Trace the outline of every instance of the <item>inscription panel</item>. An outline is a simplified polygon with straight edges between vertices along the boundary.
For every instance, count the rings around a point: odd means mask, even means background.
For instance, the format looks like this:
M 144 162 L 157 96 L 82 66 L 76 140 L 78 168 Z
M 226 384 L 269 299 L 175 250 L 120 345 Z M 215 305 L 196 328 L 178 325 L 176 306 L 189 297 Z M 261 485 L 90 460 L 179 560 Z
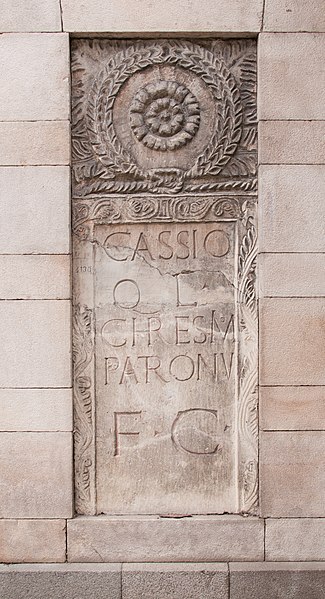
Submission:
M 234 511 L 236 506 L 235 461 L 236 430 L 235 423 L 237 348 L 237 317 L 234 285 L 236 278 L 235 254 L 236 222 L 193 224 L 114 225 L 110 227 L 98 227 L 96 234 L 96 357 L 97 503 L 99 512 L 124 513 L 126 504 L 130 513 L 193 513 L 223 510 Z

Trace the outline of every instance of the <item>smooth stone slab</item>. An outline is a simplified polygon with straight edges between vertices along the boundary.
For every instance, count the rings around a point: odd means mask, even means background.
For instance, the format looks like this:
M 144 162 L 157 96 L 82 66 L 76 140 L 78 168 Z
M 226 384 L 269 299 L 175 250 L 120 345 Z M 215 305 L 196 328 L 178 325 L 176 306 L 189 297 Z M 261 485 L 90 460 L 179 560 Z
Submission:
M 311 254 L 293 254 L 288 253 L 282 254 L 260 254 L 259 259 L 259 276 L 260 297 L 325 297 L 325 254 L 309 253 Z
M 236 429 L 233 423 L 236 402 L 235 343 L 235 317 L 236 311 L 234 287 L 235 273 L 235 228 L 233 223 L 204 223 L 111 225 L 98 227 L 95 264 L 96 322 L 96 447 L 97 513 L 132 514 L 188 514 L 236 512 Z
M 18 562 L 65 562 L 65 548 L 66 524 L 65 520 L 59 519 L 44 520 L 14 519 L 0 519 L 0 561 L 5 563 Z M 5 597 L 4 592 L 10 579 L 4 579 L 3 574 L 9 572 L 8 566 L 0 566 L 0 593 L 1 599 Z M 7 598 L 10 599 L 17 597 L 14 593 Z
M 323 0 L 309 0 L 306 2 L 303 0 L 266 0 L 264 18 L 264 31 L 289 31 L 296 32 L 300 31 L 317 32 L 325 32 L 325 17 L 324 4 Z
M 325 560 L 325 518 L 292 518 L 288 519 L 266 519 L 266 559 L 274 561 L 284 561 L 288 560 L 293 561 L 309 561 Z
M 43 431 L 72 431 L 72 389 L 0 389 L 0 431 L 30 432 Z
M 121 599 L 121 565 L 105 564 L 78 564 L 74 565 L 66 564 L 49 565 L 39 564 L 37 566 L 25 565 L 0 566 L 0 591 L 1 599 L 43 599 L 47 597 L 51 599 Z
M 66 300 L 24 300 L 20 301 L 9 300 L 0 302 L 0 356 L 2 367 L 0 374 L 0 387 L 71 387 L 71 366 L 70 361 L 71 355 L 70 332 L 70 302 Z
M 67 255 L 56 255 L 52 256 L 46 255 L 6 255 L 0 257 L 0 269 L 1 273 L 0 288 L 0 299 L 69 299 L 71 293 L 70 288 L 70 257 Z
M 324 188 L 325 184 L 325 165 L 288 165 L 284 166 L 268 165 L 262 165 L 260 169 L 259 208 L 259 252 L 325 252 L 325 230 L 324 226 L 325 218 Z
M 2 217 L 0 223 L 0 254 L 50 254 L 57 253 L 68 254 L 70 249 L 69 167 L 5 167 L 0 169 L 0 192 L 2 208 Z M 14 230 L 15 236 L 9 233 Z
M 121 516 L 100 516 L 95 518 L 91 517 L 80 517 L 68 521 L 68 562 L 95 562 L 100 559 L 104 562 L 196 562 L 239 560 L 262 560 L 264 538 L 263 521 L 252 517 L 248 518 L 237 516 L 196 516 L 188 518 L 163 518 L 152 516 L 125 517 Z
M 63 432 L 6 433 L 2 432 L 0 436 L 0 453 L 7 458 L 1 463 L 0 486 L 0 518 L 67 518 L 72 516 L 72 444 L 71 433 Z
M 56 120 L 69 118 L 69 36 L 65 33 L 48 34 L 28 33 L 13 33 L 9 34 L 2 34 L 0 40 L 0 75 L 2 84 L 0 90 L 0 121 Z
M 262 517 L 294 518 L 299 517 L 322 517 L 324 512 L 325 475 L 324 468 L 325 432 L 265 432 L 260 434 L 260 491 L 261 513 Z
M 289 563 L 275 564 L 273 563 L 229 564 L 230 570 L 230 599 L 286 599 L 290 598 L 299 599 L 323 599 L 324 594 L 325 576 L 325 565 L 320 562 L 316 563 Z
M 70 130 L 68 121 L 37 121 L 33 122 L 0 122 L 0 137 L 1 141 L 0 150 L 0 164 L 5 166 L 18 165 L 22 166 L 29 165 L 68 165 L 70 161 Z
M 2 0 L 0 4 L 1 11 L 0 16 L 0 30 L 3 32 L 52 32 L 61 30 L 60 5 L 59 0 L 29 0 L 27 3 L 26 0 L 11 0 L 10 3 Z
M 108 3 L 103 0 L 92 0 L 83 6 L 83 11 L 79 10 L 80 6 L 78 0 L 62 0 L 63 18 L 63 31 L 84 32 L 134 33 L 177 32 L 189 33 L 194 32 L 259 32 L 261 27 L 263 4 L 262 0 L 234 0 L 230 3 L 226 0 L 219 1 L 217 11 L 213 0 L 207 0 L 203 12 L 201 3 L 197 0 L 192 0 L 190 6 L 187 0 L 167 0 L 163 5 L 157 1 L 141 0 L 139 4 L 138 0 L 112 0 Z
M 261 33 L 259 40 L 259 72 L 258 95 L 259 119 L 266 120 L 282 119 L 287 120 L 325 120 L 325 71 L 323 67 L 325 58 L 325 33 L 293 33 L 289 35 L 284 33 Z M 308 3 L 305 8 L 308 10 Z
M 207 563 L 193 564 L 186 563 L 182 564 L 122 564 L 122 577 L 123 599 L 196 599 L 200 597 L 207 599 L 228 599 L 228 569 L 226 564 L 215 564 Z
M 325 339 L 323 326 L 325 314 L 325 298 L 273 298 L 260 300 L 260 384 L 267 386 L 278 385 L 325 385 L 324 363 L 325 351 Z
M 325 121 L 260 121 L 259 126 L 259 162 L 262 164 L 324 164 L 325 160 Z
M 260 424 L 263 430 L 325 430 L 325 386 L 302 387 L 296 386 L 277 386 L 275 387 L 260 387 L 259 391 L 260 413 Z

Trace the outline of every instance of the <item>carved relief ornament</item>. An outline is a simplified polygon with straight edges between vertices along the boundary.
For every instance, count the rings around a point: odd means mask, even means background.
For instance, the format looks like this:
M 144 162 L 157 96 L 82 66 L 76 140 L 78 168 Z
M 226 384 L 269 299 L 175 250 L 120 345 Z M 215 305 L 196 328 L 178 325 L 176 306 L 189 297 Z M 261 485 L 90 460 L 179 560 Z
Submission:
M 75 195 L 82 197 L 100 193 L 127 193 L 148 192 L 163 193 L 256 190 L 256 44 L 250 40 L 203 42 L 197 43 L 181 40 L 121 42 L 118 51 L 115 43 L 107 40 L 75 40 L 73 47 L 72 73 L 73 93 L 72 119 L 73 123 L 73 166 Z

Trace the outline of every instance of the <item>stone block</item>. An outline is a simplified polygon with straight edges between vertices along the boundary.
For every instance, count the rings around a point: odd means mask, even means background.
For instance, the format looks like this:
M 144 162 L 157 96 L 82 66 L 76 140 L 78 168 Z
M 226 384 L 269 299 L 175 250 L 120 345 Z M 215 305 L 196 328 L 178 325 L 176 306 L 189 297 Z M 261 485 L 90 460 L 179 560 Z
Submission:
M 263 0 L 234 0 L 230 3 L 226 0 L 220 0 L 216 9 L 214 0 L 207 0 L 202 11 L 202 4 L 197 0 L 192 0 L 190 4 L 185 0 L 167 0 L 162 4 L 155 0 L 112 0 L 108 3 L 103 0 L 92 0 L 83 5 L 83 10 L 80 10 L 79 0 L 62 0 L 63 18 L 63 25 L 64 31 L 75 32 L 91 32 L 130 33 L 148 33 L 165 32 L 170 33 L 217 32 L 257 32 L 261 29 Z
M 265 540 L 266 560 L 279 561 L 279 562 L 288 561 L 325 561 L 325 518 L 292 518 L 288 519 L 266 519 L 266 536 Z
M 264 18 L 264 30 L 274 32 L 278 31 L 283 32 L 325 32 L 325 13 L 323 0 L 310 0 L 306 2 L 303 0 L 266 0 Z
M 47 597 L 51 599 L 121 599 L 121 566 L 110 564 L 94 564 L 90 565 L 84 564 L 71 565 L 67 564 L 40 564 L 33 566 L 27 565 L 18 565 L 0 566 L 0 591 L 1 599 L 43 599 Z
M 41 520 L 29 519 L 0 519 L 0 561 L 4 563 L 37 562 L 65 562 L 65 544 L 66 522 L 62 519 Z M 3 574 L 8 571 L 8 566 L 0 566 L 0 593 L 1 599 L 5 597 L 4 592 L 5 588 L 10 588 L 5 586 L 5 580 L 10 581 L 4 578 Z M 11 595 L 7 595 L 8 599 L 12 599 L 17 596 L 13 592 Z
M 259 162 L 262 164 L 324 164 L 325 160 L 325 121 L 260 121 L 259 126 Z
M 325 33 L 263 33 L 259 39 L 259 80 L 258 91 L 259 119 L 264 120 L 274 120 L 278 119 L 291 120 L 325 120 L 325 71 L 323 67 L 325 56 Z M 304 6 L 308 11 L 308 3 Z
M 325 385 L 324 363 L 325 351 L 324 321 L 325 313 L 325 300 L 321 298 L 274 298 L 260 300 L 260 384 L 265 386 L 280 385 Z
M 309 253 L 311 254 L 296 253 L 277 254 L 273 253 L 271 254 L 260 254 L 259 259 L 259 277 L 260 297 L 325 297 L 325 254 Z
M 2 167 L 0 171 L 0 192 L 2 208 L 2 215 L 0 223 L 0 254 L 46 254 L 57 253 L 68 254 L 70 249 L 70 232 L 69 167 Z
M 324 222 L 325 218 L 325 203 L 323 199 L 325 180 L 325 165 L 297 165 L 279 166 L 260 166 L 260 177 L 259 248 L 260 252 L 274 252 L 278 253 L 285 252 L 325 252 Z
M 97 562 L 99 557 L 104 562 L 176 562 L 246 560 L 263 560 L 263 521 L 253 518 L 245 518 L 238 516 L 200 516 L 173 518 L 153 516 L 103 516 L 98 518 L 80 517 L 68 522 L 68 562 Z
M 261 513 L 262 517 L 291 518 L 315 517 L 319 518 L 325 515 L 324 495 L 325 489 L 324 457 L 325 445 L 325 432 L 313 431 L 306 432 L 265 432 L 261 434 L 260 443 L 260 489 Z
M 43 300 L 11 301 L 0 302 L 0 356 L 2 367 L 0 373 L 0 387 L 71 387 L 71 378 L 70 315 L 70 302 L 66 300 Z
M 250 563 L 230 564 L 230 599 L 309 599 L 323 599 L 324 595 L 325 575 L 325 565 L 320 562 L 316 563 L 284 563 L 280 564 L 268 563 Z
M 70 257 L 66 255 L 0 255 L 0 269 L 2 274 L 0 284 L 0 299 L 69 299 L 70 295 Z
M 184 563 L 182 564 L 128 564 L 122 566 L 122 579 L 123 599 L 168 599 L 196 599 L 200 597 L 207 599 L 228 599 L 228 569 L 226 564 L 218 564 L 204 563 L 194 564 Z
M 25 432 L 48 431 L 72 431 L 72 389 L 0 389 L 0 431 L 6 432 L 17 431 Z
M 0 437 L 0 450 L 5 459 L 1 462 L 0 489 L 0 518 L 67 518 L 72 516 L 72 449 L 71 434 L 65 432 L 7 433 L 1 432 Z
M 40 121 L 36 122 L 0 122 L 0 136 L 1 140 L 0 151 L 0 164 L 5 166 L 16 165 L 26 166 L 27 165 L 68 165 L 70 160 L 70 154 L 69 121 Z
M 325 430 L 325 387 L 321 386 L 303 387 L 295 386 L 278 386 L 276 387 L 260 387 L 259 397 L 260 407 L 260 424 L 263 430 Z
M 4 0 L 0 2 L 0 32 L 52 32 L 61 30 L 60 5 L 58 0 L 46 0 L 46 2 L 39 0 L 29 0 L 29 3 L 24 0 L 13 0 L 9 3 Z
M 69 38 L 67 34 L 10 33 L 12 34 L 2 34 L 0 40 L 0 76 L 2 84 L 0 90 L 0 120 L 4 121 L 55 120 L 64 120 L 69 118 Z

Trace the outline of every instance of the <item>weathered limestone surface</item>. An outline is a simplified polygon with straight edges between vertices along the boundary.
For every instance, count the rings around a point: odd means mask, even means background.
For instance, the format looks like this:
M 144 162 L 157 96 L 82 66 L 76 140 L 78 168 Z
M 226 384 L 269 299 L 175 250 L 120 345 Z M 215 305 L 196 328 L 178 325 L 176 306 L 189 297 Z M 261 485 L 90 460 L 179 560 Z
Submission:
M 67 255 L 58 255 L 54 256 L 44 255 L 25 255 L 21 256 L 17 255 L 0 255 L 0 269 L 2 274 L 0 282 L 0 299 L 69 299 L 70 295 L 70 257 Z
M 261 513 L 263 517 L 293 518 L 298 517 L 324 517 L 324 505 L 325 477 L 323 465 L 323 459 L 325 448 L 325 432 L 307 431 L 305 432 L 267 432 L 261 433 L 260 450 L 260 491 Z
M 71 370 L 70 359 L 71 355 L 69 326 L 70 322 L 70 303 L 66 300 L 57 301 L 53 300 L 33 300 L 11 301 L 0 302 L 0 354 L 3 367 L 0 373 L 0 387 L 71 387 Z
M 230 3 L 226 0 L 219 0 L 217 7 L 212 0 L 207 0 L 202 11 L 202 4 L 197 0 L 180 0 L 176 2 L 168 0 L 162 4 L 157 0 L 112 0 L 108 3 L 103 0 L 94 0 L 84 3 L 81 11 L 78 0 L 62 0 L 64 31 L 85 32 L 136 33 L 136 34 L 162 32 L 172 33 L 211 32 L 257 32 L 261 29 L 263 0 L 234 0 Z
M 277 386 L 275 387 L 260 387 L 260 423 L 262 430 L 325 430 L 325 387 L 321 386 L 303 387 L 295 386 Z
M 286 599 L 290 598 L 299 599 L 322 599 L 324 595 L 325 573 L 325 565 L 320 562 L 316 563 L 310 562 L 305 564 L 301 563 L 294 564 L 290 563 L 274 564 L 275 563 L 246 564 L 230 564 L 230 599 L 276 599 Z
M 264 31 L 295 32 L 325 32 L 325 13 L 323 0 L 309 0 L 306 2 L 303 0 L 265 0 Z
M 324 363 L 325 349 L 324 323 L 325 309 L 325 302 L 323 298 L 271 298 L 260 300 L 260 321 L 261 325 L 260 346 L 260 383 L 267 386 L 272 385 L 325 385 Z
M 18 165 L 24 166 L 29 165 L 68 165 L 70 161 L 70 127 L 68 121 L 54 121 L 20 122 L 0 122 L 0 134 L 1 138 L 0 153 L 0 163 L 5 166 Z
M 41 520 L 19 519 L 0 519 L 0 561 L 4 563 L 27 562 L 27 563 L 40 562 L 65 562 L 65 548 L 66 522 L 62 519 Z M 8 597 L 8 599 L 16 598 L 16 594 L 13 591 L 12 581 L 3 575 L 10 572 L 8 566 L 0 566 L 0 593 L 1 599 Z M 38 564 L 37 571 L 42 567 Z M 25 586 L 26 598 L 28 595 Z
M 260 121 L 259 126 L 259 162 L 262 164 L 324 164 L 325 160 L 325 121 L 284 121 Z
M 254 40 L 158 40 L 113 42 L 100 39 L 74 39 L 72 50 L 72 107 L 74 270 L 75 305 L 74 314 L 76 511 L 82 514 L 204 514 L 254 512 L 257 500 L 257 311 L 255 287 L 256 228 L 254 224 L 256 181 L 256 46 Z
M 254 560 L 258 561 L 263 559 L 264 525 L 262 520 L 237 516 L 196 516 L 189 518 L 132 517 L 124 516 L 116 517 L 81 517 L 68 521 L 68 562 L 96 562 L 99 558 L 105 562 L 178 562 L 246 560 Z
M 325 244 L 324 225 L 325 219 L 325 203 L 323 199 L 325 180 L 325 165 L 261 165 L 260 170 L 259 205 L 259 252 L 325 252 Z
M 324 541 L 325 529 L 325 518 L 319 518 L 315 519 L 309 518 L 292 518 L 288 519 L 266 519 L 266 559 L 274 561 L 309 561 L 325 560 L 325 545 Z
M 7 457 L 1 464 L 0 503 L 0 518 L 67 518 L 72 516 L 72 451 L 71 434 L 63 432 L 57 433 L 26 433 L 9 433 L 1 432 L 0 437 L 0 454 Z
M 0 5 L 0 32 L 52 32 L 61 30 L 60 4 L 58 0 L 29 0 L 27 3 L 26 0 L 12 0 L 8 2 L 1 0 Z
M 15 431 L 27 432 L 48 431 L 72 431 L 72 389 L 0 389 L 0 431 L 6 432 Z
M 50 565 L 38 564 L 37 566 L 25 565 L 0 566 L 0 591 L 1 599 L 24 599 L 28 598 L 35 599 L 43 599 L 47 597 L 54 599 L 103 599 L 121 599 L 121 565 L 105 564 L 80 564 L 76 565 L 62 564 Z
M 67 254 L 70 248 L 69 205 L 69 167 L 2 167 L 0 171 L 0 190 L 2 210 L 2 217 L 0 221 L 0 254 Z M 15 235 L 10 233 L 15 230 Z
M 260 297 L 325 297 L 325 254 L 309 253 L 311 254 L 300 254 L 289 253 L 281 254 L 271 253 L 269 254 L 260 254 L 259 259 L 259 279 Z
M 144 598 L 167 599 L 196 599 L 200 597 L 207 599 L 228 599 L 228 567 L 224 564 L 213 564 L 209 563 L 191 564 L 185 563 L 183 564 L 130 564 L 122 566 L 122 579 L 123 599 L 140 599 Z
M 0 120 L 5 121 L 52 120 L 69 118 L 69 75 L 68 62 L 69 42 L 67 34 L 13 34 L 1 34 L 0 43 L 0 75 L 2 83 L 0 90 Z
M 325 33 L 293 33 L 289 35 L 280 33 L 262 33 L 259 39 L 259 79 L 258 94 L 259 118 L 263 120 L 281 119 L 294 120 L 320 120 L 325 119 L 325 71 L 323 67 L 325 55 Z M 305 4 L 306 10 L 308 10 L 308 4 Z

